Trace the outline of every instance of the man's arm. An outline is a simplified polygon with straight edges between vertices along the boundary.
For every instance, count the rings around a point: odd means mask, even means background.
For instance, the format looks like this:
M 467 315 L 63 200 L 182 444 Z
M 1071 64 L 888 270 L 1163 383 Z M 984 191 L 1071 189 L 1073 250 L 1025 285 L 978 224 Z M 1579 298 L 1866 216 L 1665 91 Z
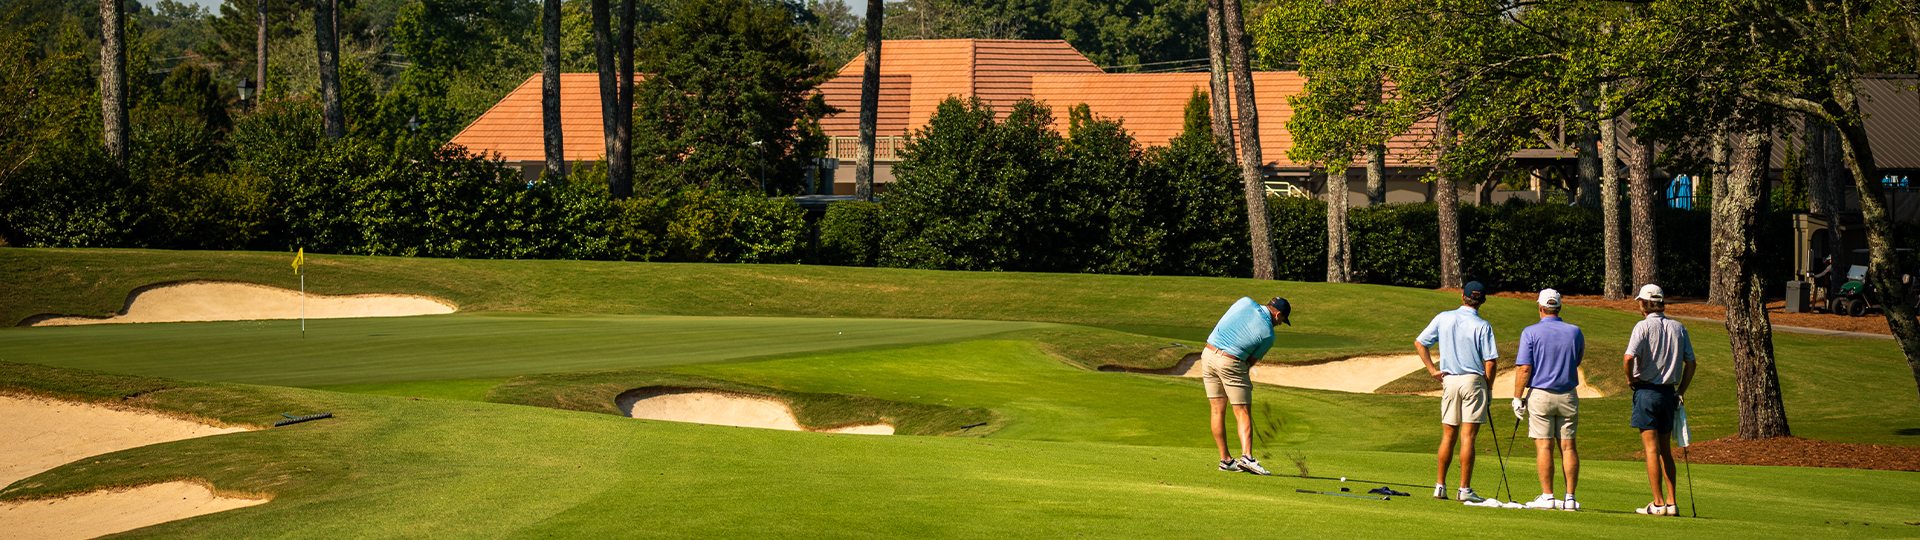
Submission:
M 1683 379 L 1677 389 L 1677 392 L 1680 397 L 1682 402 L 1684 402 L 1684 396 L 1690 384 L 1695 372 L 1695 362 L 1685 362 L 1683 366 Z
M 1625 374 L 1627 381 L 1631 384 L 1639 382 L 1634 376 L 1633 371 L 1635 356 L 1630 353 L 1624 355 L 1623 372 Z
M 1445 374 L 1439 370 L 1432 360 L 1430 355 L 1430 351 L 1427 345 L 1416 340 L 1415 343 L 1417 352 L 1420 359 L 1423 363 L 1429 375 L 1437 379 L 1443 378 Z
M 1519 365 L 1517 369 L 1514 386 L 1513 395 L 1517 398 L 1525 395 L 1525 390 L 1530 382 L 1531 369 L 1531 365 Z
M 1487 360 L 1483 362 L 1483 368 L 1486 374 L 1487 381 L 1490 383 L 1497 377 L 1497 363 L 1493 360 Z

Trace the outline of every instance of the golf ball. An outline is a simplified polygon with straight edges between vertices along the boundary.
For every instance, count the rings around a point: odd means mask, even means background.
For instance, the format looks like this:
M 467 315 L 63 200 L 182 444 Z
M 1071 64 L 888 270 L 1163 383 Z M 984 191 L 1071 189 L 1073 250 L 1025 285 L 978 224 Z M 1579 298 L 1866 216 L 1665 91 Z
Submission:
M 1347 480 L 1347 478 L 1345 477 L 1341 477 L 1340 480 L 1342 482 L 1346 482 Z

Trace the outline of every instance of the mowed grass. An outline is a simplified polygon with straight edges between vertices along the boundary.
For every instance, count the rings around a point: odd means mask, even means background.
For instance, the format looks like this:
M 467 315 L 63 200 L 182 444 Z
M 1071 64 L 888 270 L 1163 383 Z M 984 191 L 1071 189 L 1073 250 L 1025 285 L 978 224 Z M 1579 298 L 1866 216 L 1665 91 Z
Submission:
M 142 399 L 263 403 L 334 412 L 337 418 L 292 426 L 155 445 L 90 458 L 14 484 L 0 498 L 35 497 L 106 485 L 131 485 L 183 477 L 206 479 L 224 491 L 275 494 L 274 503 L 158 525 L 126 533 L 128 538 L 534 538 L 569 537 L 728 538 L 1080 538 L 1259 538 L 1451 535 L 1469 523 L 1474 535 L 1622 538 L 1661 534 L 1722 537 L 1899 537 L 1913 534 L 1899 520 L 1911 518 L 1911 503 L 1885 494 L 1920 490 L 1920 479 L 1910 473 L 1700 465 L 1692 467 L 1702 519 L 1649 518 L 1624 512 L 1646 499 L 1638 463 L 1590 462 L 1583 471 L 1582 513 L 1471 508 L 1418 496 L 1375 501 L 1295 493 L 1294 489 L 1362 491 L 1386 483 L 1421 484 L 1431 468 L 1430 456 L 1415 453 L 1315 450 L 1296 452 L 1317 477 L 1354 477 L 1352 482 L 1222 473 L 1211 470 L 1211 449 L 1086 442 L 832 435 L 635 420 L 599 414 L 483 403 L 410 399 L 252 386 L 186 384 Z M 1494 491 L 1493 466 L 1483 460 L 1480 489 Z
M 202 478 L 225 490 L 277 494 L 276 503 L 138 530 L 137 536 L 283 537 L 715 537 L 1259 537 L 1453 534 L 1464 527 L 1495 536 L 1619 537 L 1669 533 L 1767 537 L 1906 536 L 1913 505 L 1893 496 L 1919 488 L 1914 474 L 1829 469 L 1693 466 L 1704 521 L 1618 515 L 1647 501 L 1643 466 L 1627 459 L 1638 446 L 1621 397 L 1584 400 L 1582 500 L 1593 511 L 1579 514 L 1467 508 L 1417 497 L 1384 502 L 1299 494 L 1291 489 L 1338 490 L 1338 482 L 1214 473 L 1198 383 L 1187 379 L 1090 371 L 1099 363 L 1166 364 L 1185 350 L 1159 350 L 1165 341 L 1193 341 L 1235 297 L 1283 294 L 1300 306 L 1273 359 L 1301 361 L 1369 353 L 1405 353 L 1430 315 L 1457 305 L 1454 294 L 1397 288 L 1190 278 L 964 273 L 810 267 L 518 261 L 449 261 L 329 257 L 337 274 L 374 276 L 342 292 L 464 293 L 463 310 L 490 304 L 511 311 L 403 319 L 451 326 L 435 334 L 483 336 L 496 320 L 504 331 L 556 321 L 600 321 L 498 340 L 457 354 L 428 339 L 377 340 L 372 326 L 329 343 L 252 342 L 263 350 L 211 371 L 267 377 L 302 366 L 276 355 L 300 346 L 309 360 L 351 363 L 370 353 L 391 360 L 356 365 L 346 377 L 301 385 L 431 400 L 230 384 L 154 391 L 150 385 L 120 384 L 147 405 L 222 419 L 221 409 L 263 424 L 279 413 L 336 412 L 340 419 L 136 449 L 65 467 L 11 486 L 0 498 L 30 497 L 170 478 Z M 832 436 L 640 421 L 603 414 L 438 399 L 475 399 L 515 375 L 565 372 L 589 382 L 594 370 L 638 367 L 799 392 L 851 394 L 913 404 L 992 409 L 1006 422 L 986 438 Z M 1433 399 L 1262 387 L 1255 398 L 1277 435 L 1263 447 L 1270 469 L 1293 474 L 1298 456 L 1313 473 L 1421 486 L 1432 478 Z M 1788 411 L 1797 434 L 1834 441 L 1916 445 L 1920 439 L 1910 374 L 1890 341 L 1775 335 Z M 662 314 L 682 315 L 695 330 L 738 317 L 748 324 L 698 340 L 748 338 L 775 315 L 837 322 L 841 317 L 1000 320 L 1087 325 L 955 330 L 955 336 L 852 345 L 803 332 L 797 350 L 712 361 L 705 353 L 636 366 L 628 355 L 596 356 L 588 342 L 627 339 L 633 350 L 677 350 L 610 328 Z M 199 272 L 286 261 L 278 255 L 0 249 L 0 269 L 34 269 L 26 281 L 58 285 L 74 267 L 111 266 L 103 275 L 137 285 L 182 279 L 218 279 Z M 34 342 L 74 348 L 102 339 L 134 350 L 101 370 L 127 373 L 120 364 L 191 364 L 250 325 L 266 328 L 285 322 L 94 326 L 87 338 Z M 1702 370 L 1689 403 L 1699 440 L 1729 435 L 1735 427 L 1732 369 L 1720 325 L 1689 322 Z M 1569 307 L 1567 319 L 1588 329 L 1590 377 L 1615 377 L 1634 314 Z M 1496 298 L 1482 311 L 1509 344 L 1535 316 L 1529 302 Z M 40 350 L 17 342 L 77 328 L 0 329 L 0 349 Z M 1509 459 L 1510 482 L 1524 499 L 1534 492 L 1531 459 Z M 1483 441 L 1476 488 L 1494 492 L 1499 466 Z M 61 293 L 0 291 L 0 299 L 84 297 L 77 285 Z M 72 386 L 40 373 L 25 388 L 54 394 Z M 1504 447 L 1512 421 L 1497 407 L 1495 421 Z M 538 362 L 551 349 L 579 364 Z M 461 274 L 497 290 L 439 278 Z M 598 288 L 578 275 L 622 284 Z M 142 259 L 173 270 L 136 269 Z M 478 374 L 465 363 L 503 370 Z

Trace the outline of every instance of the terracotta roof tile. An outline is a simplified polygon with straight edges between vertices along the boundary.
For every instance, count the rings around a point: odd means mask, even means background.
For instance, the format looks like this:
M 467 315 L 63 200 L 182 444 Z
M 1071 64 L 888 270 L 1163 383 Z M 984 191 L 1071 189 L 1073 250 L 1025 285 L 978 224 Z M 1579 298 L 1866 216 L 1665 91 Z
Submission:
M 449 143 L 461 145 L 477 152 L 496 153 L 505 161 L 544 161 L 545 153 L 541 112 L 542 76 L 535 73 L 508 95 L 453 138 Z M 561 115 L 564 152 L 568 161 L 596 161 L 606 153 L 600 102 L 598 73 L 562 73 L 561 78 Z M 635 75 L 635 81 L 643 80 L 644 76 Z

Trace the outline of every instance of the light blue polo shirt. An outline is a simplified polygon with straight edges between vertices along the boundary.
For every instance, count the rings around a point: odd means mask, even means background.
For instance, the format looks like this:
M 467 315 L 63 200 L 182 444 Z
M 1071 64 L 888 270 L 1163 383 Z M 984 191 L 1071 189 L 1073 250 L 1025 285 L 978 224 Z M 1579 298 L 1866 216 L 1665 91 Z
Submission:
M 1234 303 L 1222 317 L 1208 338 L 1207 343 L 1227 354 L 1244 361 L 1250 361 L 1264 357 L 1273 344 L 1274 338 L 1271 316 L 1266 308 L 1246 296 Z
M 1477 309 L 1465 305 L 1457 309 L 1437 314 L 1417 338 L 1417 342 L 1425 346 L 1432 347 L 1438 342 L 1439 370 L 1450 375 L 1475 374 L 1486 376 L 1482 362 L 1498 358 L 1493 329 L 1489 323 L 1478 316 Z

